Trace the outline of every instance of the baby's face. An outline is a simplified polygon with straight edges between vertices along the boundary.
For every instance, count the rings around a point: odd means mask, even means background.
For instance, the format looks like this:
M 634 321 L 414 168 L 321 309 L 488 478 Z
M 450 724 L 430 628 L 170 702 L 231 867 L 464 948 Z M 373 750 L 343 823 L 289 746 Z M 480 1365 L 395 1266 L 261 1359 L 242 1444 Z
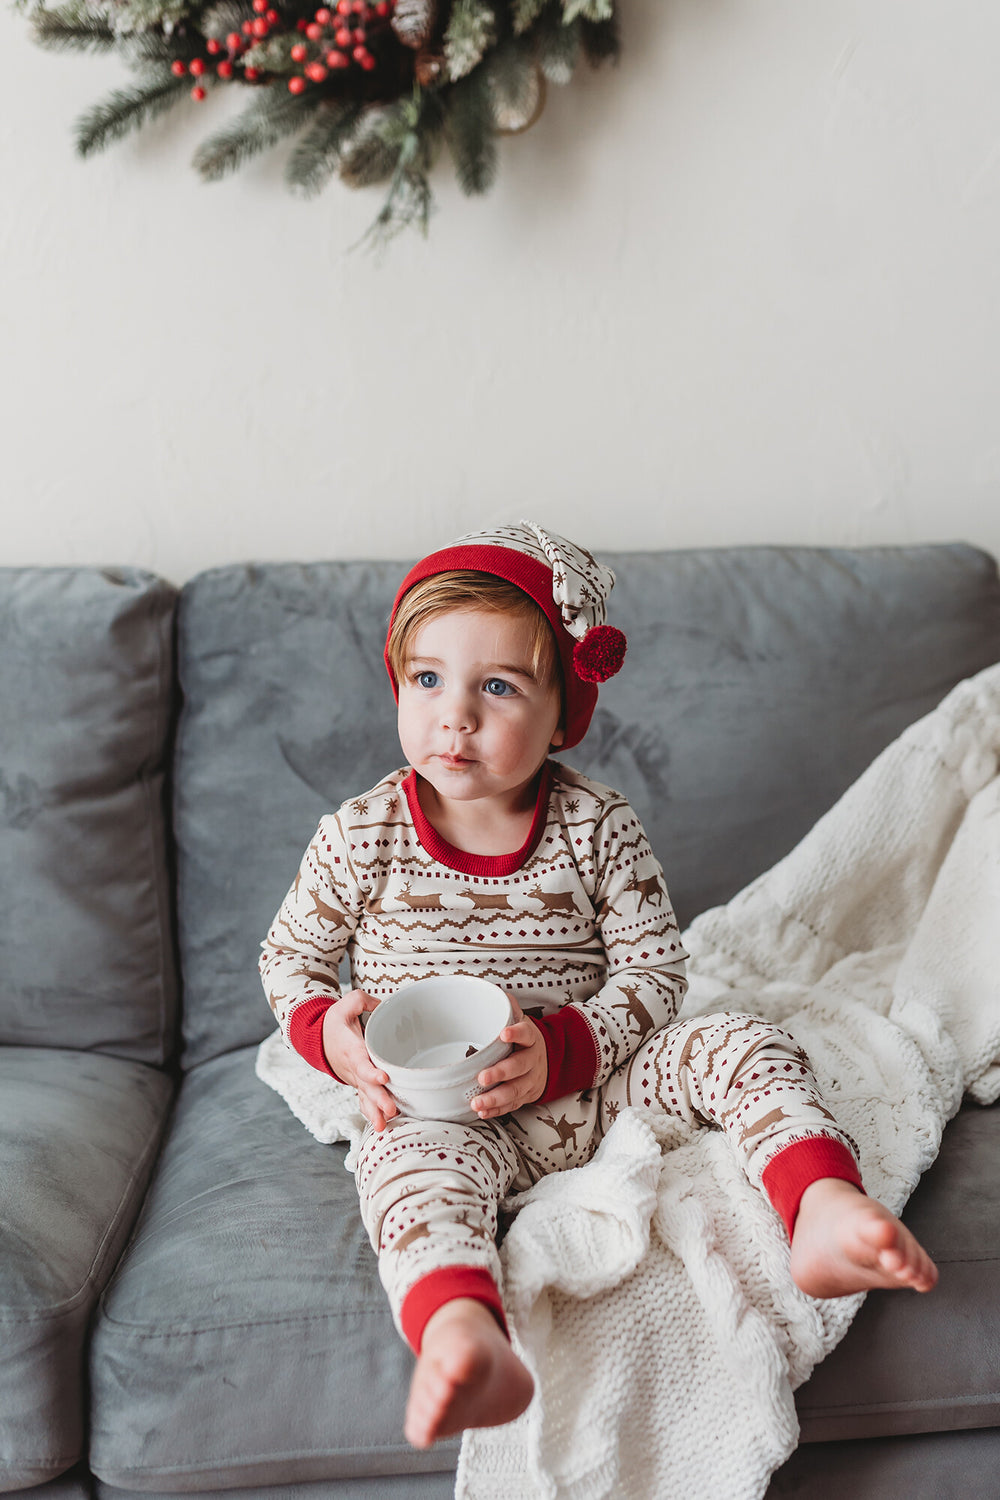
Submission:
M 437 616 L 417 631 L 399 685 L 398 724 L 401 745 L 408 761 L 444 800 L 466 801 L 494 797 L 512 812 L 521 810 L 549 750 L 562 742 L 560 693 L 556 682 L 539 682 L 534 676 L 531 660 L 532 629 L 528 621 L 491 611 L 464 609 Z

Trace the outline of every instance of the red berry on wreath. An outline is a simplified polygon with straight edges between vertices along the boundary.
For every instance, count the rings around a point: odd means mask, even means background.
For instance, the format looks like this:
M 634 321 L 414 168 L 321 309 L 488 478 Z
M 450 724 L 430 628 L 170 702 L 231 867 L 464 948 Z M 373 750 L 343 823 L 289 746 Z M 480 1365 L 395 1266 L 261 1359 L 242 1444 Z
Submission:
M 336 7 L 337 15 L 346 16 L 351 13 L 351 6 L 352 0 L 338 0 Z
M 226 38 L 226 44 L 230 51 L 236 51 L 241 45 L 242 40 L 240 34 L 236 32 L 230 32 Z
M 335 50 L 330 50 L 326 55 L 326 63 L 332 69 L 340 69 L 350 66 L 349 58 L 343 53 Z
M 291 48 L 290 55 L 291 59 L 296 62 L 304 62 L 308 56 L 308 49 L 303 43 L 297 43 Z
M 372 71 L 377 65 L 377 61 L 373 54 L 364 49 L 357 49 L 356 59 L 365 71 Z M 357 56 L 358 51 L 364 55 Z
M 306 67 L 305 71 L 310 80 L 316 83 L 321 83 L 327 78 L 327 68 L 318 62 L 313 62 Z
M 332 12 L 327 7 L 322 7 L 315 12 L 315 20 L 322 25 L 325 26 L 332 20 Z
M 206 43 L 206 49 L 209 54 L 213 56 L 217 55 L 221 49 L 221 45 L 218 40 L 211 38 Z
M 352 33 L 352 39 L 356 45 L 363 45 L 367 39 L 366 31 L 362 28 L 357 28 Z
M 178 59 L 171 63 L 171 71 L 173 75 L 178 77 L 187 75 L 187 67 L 185 63 Z
M 345 48 L 350 47 L 352 40 L 352 32 L 346 28 L 342 27 L 337 30 L 334 38 L 338 47 Z
M 296 95 L 303 93 L 307 86 L 306 80 L 300 76 L 294 76 L 288 80 L 288 90 Z
M 205 89 L 199 85 L 191 90 L 191 96 L 193 100 L 199 102 L 205 99 L 206 95 Z
M 262 39 L 266 37 L 270 29 L 267 20 L 263 17 L 259 17 L 251 23 L 252 34 L 257 37 Z
M 205 64 L 203 60 L 199 58 L 194 58 L 189 65 L 189 70 L 192 75 L 199 78 L 205 71 Z
M 253 22 L 250 20 L 246 20 L 242 23 L 241 30 L 247 36 L 252 35 Z
M 224 60 L 217 65 L 216 73 L 219 77 L 225 79 L 232 79 L 234 71 L 232 63 L 228 60 Z
M 269 0 L 253 0 L 253 10 L 259 14 L 263 14 L 267 10 L 268 6 Z
M 257 80 L 260 75 L 259 70 L 251 66 L 244 68 L 244 76 L 247 80 L 252 82 Z
M 322 38 L 323 28 L 314 22 L 306 26 L 306 34 L 312 41 L 318 41 Z
M 379 0 L 375 7 L 375 12 L 381 19 L 386 17 L 390 14 L 391 8 L 389 0 Z

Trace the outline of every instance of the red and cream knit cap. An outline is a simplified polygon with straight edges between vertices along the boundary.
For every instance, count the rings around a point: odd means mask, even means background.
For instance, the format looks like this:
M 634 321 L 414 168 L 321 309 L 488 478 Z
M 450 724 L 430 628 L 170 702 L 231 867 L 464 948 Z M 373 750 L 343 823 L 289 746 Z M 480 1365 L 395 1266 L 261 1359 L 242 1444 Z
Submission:
M 444 571 L 471 570 L 490 574 L 518 586 L 536 602 L 551 624 L 559 650 L 564 680 L 566 717 L 563 749 L 578 744 L 585 734 L 597 703 L 598 685 L 620 671 L 626 648 L 625 634 L 606 623 L 606 602 L 616 579 L 612 570 L 598 563 L 588 551 L 528 520 L 464 536 L 448 547 L 427 556 L 406 575 L 394 602 L 390 626 L 403 595 L 417 582 Z M 394 692 L 398 696 L 398 687 L 387 656 L 386 661 Z

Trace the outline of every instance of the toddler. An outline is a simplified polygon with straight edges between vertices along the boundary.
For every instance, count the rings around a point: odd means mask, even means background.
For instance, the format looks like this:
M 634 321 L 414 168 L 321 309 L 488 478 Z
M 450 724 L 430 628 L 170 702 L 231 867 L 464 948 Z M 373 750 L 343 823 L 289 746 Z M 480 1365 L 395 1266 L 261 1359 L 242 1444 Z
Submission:
M 724 1130 L 750 1181 L 763 1190 L 788 1228 L 793 1278 L 807 1294 L 827 1298 L 879 1286 L 930 1290 L 938 1273 L 902 1223 L 863 1192 L 854 1145 L 824 1106 L 806 1056 L 788 1034 L 750 1015 L 727 1013 L 678 1023 L 687 959 L 661 872 L 637 817 L 623 797 L 549 757 L 581 741 L 596 705 L 598 685 L 621 667 L 626 640 L 604 621 L 614 574 L 565 539 L 526 522 L 469 536 L 421 561 L 406 577 L 395 600 L 385 653 L 407 765 L 322 819 L 262 948 L 264 988 L 286 1041 L 316 1068 L 356 1088 L 368 1125 L 355 1168 L 361 1209 L 398 1328 L 418 1356 L 406 1415 L 405 1436 L 420 1449 L 467 1427 L 505 1424 L 527 1407 L 532 1379 L 509 1345 L 502 1302 L 496 1237 L 498 1201 L 549 1173 L 585 1163 L 622 1107 L 659 1111 Z M 404 982 L 438 974 L 471 974 L 497 983 L 510 995 L 515 1020 L 502 1034 L 513 1051 L 479 1075 L 473 1126 L 402 1117 L 365 1048 L 361 1018 Z M 349 956 L 353 989 L 341 995 L 337 967 Z

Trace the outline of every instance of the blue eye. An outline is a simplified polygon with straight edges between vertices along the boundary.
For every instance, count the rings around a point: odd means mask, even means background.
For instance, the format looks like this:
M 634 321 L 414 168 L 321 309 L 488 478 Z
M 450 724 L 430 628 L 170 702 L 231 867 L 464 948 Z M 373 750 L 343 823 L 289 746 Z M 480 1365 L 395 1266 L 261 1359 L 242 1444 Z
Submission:
M 491 696 L 507 696 L 515 692 L 515 690 L 512 685 L 499 678 L 493 678 L 486 681 L 484 686 L 487 694 Z
M 428 670 L 418 673 L 416 680 L 420 687 L 428 689 L 435 687 L 438 682 L 438 673 Z

